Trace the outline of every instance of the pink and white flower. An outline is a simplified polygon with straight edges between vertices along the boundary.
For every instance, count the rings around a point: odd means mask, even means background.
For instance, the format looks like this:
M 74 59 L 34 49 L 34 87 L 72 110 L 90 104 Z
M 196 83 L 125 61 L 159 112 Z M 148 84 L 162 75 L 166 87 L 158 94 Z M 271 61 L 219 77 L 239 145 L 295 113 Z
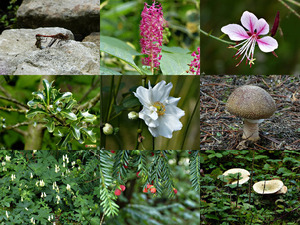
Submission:
M 255 45 L 257 43 L 261 51 L 266 52 L 272 52 L 278 48 L 278 44 L 276 40 L 270 36 L 260 37 L 260 35 L 265 35 L 269 33 L 269 26 L 267 22 L 262 18 L 258 19 L 252 12 L 245 11 L 241 18 L 241 23 L 243 26 L 236 24 L 230 24 L 223 27 L 221 29 L 222 32 L 228 35 L 231 40 L 236 41 L 243 41 L 232 47 L 235 48 L 241 46 L 235 55 L 238 59 L 243 54 L 242 60 L 236 65 L 237 67 L 246 56 L 246 63 L 249 61 L 250 68 L 255 60 L 253 57 L 254 53 Z M 247 30 L 243 29 L 246 28 Z

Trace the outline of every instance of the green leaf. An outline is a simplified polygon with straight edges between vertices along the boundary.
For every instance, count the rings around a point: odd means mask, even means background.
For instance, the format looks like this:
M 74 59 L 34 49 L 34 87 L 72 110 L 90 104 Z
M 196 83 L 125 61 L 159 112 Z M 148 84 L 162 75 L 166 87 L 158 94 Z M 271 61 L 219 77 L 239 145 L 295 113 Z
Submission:
M 83 133 L 94 143 L 96 143 L 96 137 L 95 133 L 91 130 L 89 130 L 86 128 L 81 128 L 82 133 Z
M 184 54 L 188 54 L 190 51 L 189 49 L 185 49 L 180 47 L 168 47 L 163 45 L 162 48 L 162 50 L 167 52 L 174 53 Z
M 27 112 L 26 117 L 27 118 L 32 118 L 38 114 L 41 114 L 48 115 L 44 110 L 40 109 L 31 109 Z
M 30 100 L 27 104 L 30 108 L 36 108 L 38 104 L 42 104 L 45 102 L 43 100 L 39 99 L 34 99 Z
M 80 139 L 80 130 L 81 128 L 75 125 L 71 125 L 72 133 L 75 139 L 78 140 Z
M 65 135 L 65 131 L 64 130 L 60 128 L 56 128 L 54 131 L 53 135 L 59 137 L 63 137 Z
M 60 145 L 60 147 L 65 148 L 71 139 L 71 132 L 70 132 L 65 136 L 66 137 L 61 139 L 61 141 L 57 144 Z
M 141 105 L 140 104 L 139 99 L 132 95 L 128 96 L 130 97 L 125 98 L 123 102 L 123 106 L 126 108 L 131 108 L 137 106 Z
M 52 133 L 53 132 L 55 128 L 55 124 L 53 118 L 52 120 L 51 118 L 47 120 L 49 121 L 45 126 L 47 127 L 48 131 L 48 132 Z
M 45 91 L 46 103 L 48 106 L 50 103 L 50 97 L 52 83 L 54 82 L 53 80 L 50 84 L 48 81 L 49 80 L 43 79 L 43 85 L 45 90 L 43 91 Z
M 193 59 L 193 57 L 192 56 L 188 54 L 176 53 L 172 53 L 162 52 L 162 57 L 160 67 L 162 71 L 163 75 L 187 75 L 189 74 L 185 72 L 190 69 L 189 68 L 188 64 L 190 64 Z
M 136 55 L 141 55 L 143 54 L 139 53 L 127 44 L 124 42 L 118 39 L 112 37 L 104 36 L 100 36 L 100 50 L 116 57 L 123 60 L 129 64 L 141 73 L 141 71 L 137 66 L 133 60 L 133 56 Z
M 46 104 L 45 100 L 46 102 L 46 97 L 45 97 L 43 92 L 39 91 L 35 92 L 32 92 L 32 94 L 34 97 L 35 98 L 40 100 L 44 103 Z
M 100 219 L 96 217 L 93 217 L 90 221 L 91 225 L 99 225 L 100 223 Z
M 100 66 L 100 75 L 122 75 L 122 74 L 116 71 L 111 69 L 104 66 Z
M 84 112 L 79 111 L 81 112 L 79 112 L 79 117 L 83 117 L 84 118 L 83 121 L 93 123 L 97 118 L 94 114 L 90 114 L 88 111 Z
M 64 117 L 66 118 L 74 121 L 77 120 L 77 116 L 72 112 L 70 110 L 66 110 L 64 109 L 60 111 L 60 114 Z
M 64 108 L 70 110 L 71 110 L 76 103 L 77 105 L 77 101 L 73 99 L 71 99 L 68 103 L 66 107 Z

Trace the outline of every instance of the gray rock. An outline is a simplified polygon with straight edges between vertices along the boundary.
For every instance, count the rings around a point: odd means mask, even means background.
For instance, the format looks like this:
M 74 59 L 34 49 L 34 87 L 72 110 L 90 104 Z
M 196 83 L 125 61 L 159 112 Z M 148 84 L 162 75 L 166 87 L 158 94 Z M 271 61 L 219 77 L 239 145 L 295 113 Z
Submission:
M 0 74 L 21 75 L 98 75 L 100 72 L 100 63 L 99 48 L 93 42 L 78 42 L 73 40 L 73 34 L 67 29 L 55 27 L 57 28 L 20 29 L 5 30 L 0 36 L 0 50 L 1 54 L 0 67 Z M 35 34 L 52 35 L 57 34 L 58 33 L 68 34 L 70 40 L 58 42 L 51 47 L 40 49 L 35 46 L 36 39 Z M 51 38 L 48 38 L 47 42 L 49 42 Z
M 54 1 L 44 0 L 23 0 L 23 1 L 17 12 L 17 19 L 19 27 L 27 28 L 50 27 L 63 27 L 70 30 L 75 34 L 80 34 L 84 36 L 88 35 L 92 32 L 99 31 L 100 27 L 100 0 L 58 0 Z

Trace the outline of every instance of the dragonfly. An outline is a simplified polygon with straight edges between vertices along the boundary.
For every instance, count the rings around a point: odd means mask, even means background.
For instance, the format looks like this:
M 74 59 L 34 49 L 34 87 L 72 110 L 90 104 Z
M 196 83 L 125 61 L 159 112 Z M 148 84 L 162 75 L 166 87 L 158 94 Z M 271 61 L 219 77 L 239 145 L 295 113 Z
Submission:
M 48 35 L 36 34 L 36 44 L 35 42 L 36 47 L 42 49 L 51 47 L 57 40 L 57 44 L 58 44 L 62 41 L 65 41 L 69 39 L 69 36 L 67 34 L 57 33 L 59 34 L 52 35 Z M 47 38 L 51 38 L 51 39 L 47 46 L 42 46 L 42 42 L 43 43 L 47 42 Z

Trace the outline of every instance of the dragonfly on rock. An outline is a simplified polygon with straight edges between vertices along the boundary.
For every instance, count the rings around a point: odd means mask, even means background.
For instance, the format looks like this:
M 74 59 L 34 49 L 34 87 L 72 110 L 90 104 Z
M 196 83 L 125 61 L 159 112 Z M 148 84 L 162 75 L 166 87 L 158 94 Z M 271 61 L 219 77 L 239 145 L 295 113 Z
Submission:
M 67 34 L 57 33 L 59 34 L 52 35 L 48 35 L 36 34 L 36 44 L 35 42 L 36 47 L 42 49 L 50 47 L 57 41 L 57 45 L 58 44 L 62 41 L 66 41 L 69 40 L 69 36 Z M 50 38 L 50 41 L 46 46 L 42 46 L 42 43 L 47 43 L 47 38 Z

